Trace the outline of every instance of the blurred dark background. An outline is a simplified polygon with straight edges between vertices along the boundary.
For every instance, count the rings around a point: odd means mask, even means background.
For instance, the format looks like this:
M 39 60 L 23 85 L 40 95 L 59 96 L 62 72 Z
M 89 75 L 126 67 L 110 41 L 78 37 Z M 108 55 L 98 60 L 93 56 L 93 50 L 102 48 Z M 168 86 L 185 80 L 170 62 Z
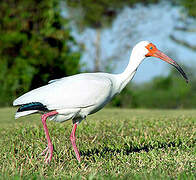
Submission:
M 93 72 L 102 71 L 115 73 L 125 68 L 118 64 L 122 64 L 122 58 L 128 62 L 128 57 L 134 44 L 143 38 L 148 38 L 157 42 L 160 40 L 151 38 L 159 36 L 153 30 L 157 24 L 164 22 L 154 21 L 148 15 L 148 13 L 160 8 L 159 13 L 163 7 L 172 11 L 172 17 L 174 17 L 173 28 L 169 33 L 168 38 L 171 45 L 173 43 L 169 51 L 166 47 L 163 36 L 161 47 L 166 51 L 169 56 L 177 57 L 175 47 L 181 48 L 180 52 L 190 60 L 180 59 L 180 63 L 190 80 L 189 84 L 185 83 L 176 70 L 171 67 L 167 66 L 161 70 L 157 69 L 160 74 L 153 74 L 156 64 L 150 66 L 146 66 L 147 73 L 142 72 L 138 77 L 141 76 L 143 80 L 132 81 L 112 102 L 109 106 L 131 108 L 196 108 L 196 77 L 194 57 L 196 53 L 196 0 L 177 0 L 173 1 L 153 0 L 79 0 L 2 0 L 0 3 L 0 106 L 10 106 L 15 98 L 30 90 L 46 84 L 49 80 L 71 75 L 82 72 Z M 151 36 L 147 35 L 139 38 L 139 34 L 145 34 L 145 30 L 138 25 L 134 28 L 139 21 L 143 22 L 145 18 L 146 24 L 152 27 Z M 165 30 L 169 27 L 167 23 L 170 19 L 169 15 L 165 20 Z M 144 79 L 149 74 L 151 74 L 150 78 Z M 162 18 L 157 14 L 156 19 Z M 191 52 L 194 56 L 188 56 Z M 164 30 L 160 28 L 160 32 Z M 162 68 L 162 64 L 158 65 Z M 164 71 L 168 73 L 161 73 Z

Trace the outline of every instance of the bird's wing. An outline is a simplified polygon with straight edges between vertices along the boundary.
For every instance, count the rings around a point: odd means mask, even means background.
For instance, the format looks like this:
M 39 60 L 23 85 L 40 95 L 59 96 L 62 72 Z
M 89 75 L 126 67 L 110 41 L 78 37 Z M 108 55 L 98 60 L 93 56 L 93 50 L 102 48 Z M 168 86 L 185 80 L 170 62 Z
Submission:
M 95 105 L 99 103 L 103 103 L 111 95 L 112 87 L 112 82 L 110 78 L 93 74 L 80 74 L 73 76 L 63 78 L 57 81 L 42 87 L 38 88 L 27 93 L 18 98 L 14 101 L 13 105 L 20 105 L 29 103 L 34 102 L 39 102 L 46 106 L 50 110 L 68 108 L 88 107 Z

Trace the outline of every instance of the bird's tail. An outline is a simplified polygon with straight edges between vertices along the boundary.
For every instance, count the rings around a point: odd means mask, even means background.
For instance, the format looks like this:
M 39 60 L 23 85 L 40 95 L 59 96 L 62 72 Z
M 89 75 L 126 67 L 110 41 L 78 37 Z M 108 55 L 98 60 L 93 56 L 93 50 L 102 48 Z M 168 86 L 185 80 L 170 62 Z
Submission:
M 35 113 L 39 110 L 28 110 L 30 111 L 16 112 L 15 117 L 15 119 L 19 119 L 17 118 L 24 116 Z
M 41 103 L 37 102 L 33 102 L 33 103 L 24 104 L 19 107 L 15 115 L 15 119 L 19 118 L 20 117 L 25 116 L 30 114 L 35 113 L 39 111 L 48 111 L 48 109 Z

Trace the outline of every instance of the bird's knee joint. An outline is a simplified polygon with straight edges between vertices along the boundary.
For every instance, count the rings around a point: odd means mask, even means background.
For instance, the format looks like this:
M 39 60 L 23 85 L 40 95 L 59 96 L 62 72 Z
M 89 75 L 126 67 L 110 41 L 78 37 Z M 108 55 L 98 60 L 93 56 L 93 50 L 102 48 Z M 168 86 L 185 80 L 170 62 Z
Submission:
M 47 115 L 44 114 L 44 116 L 43 114 L 41 119 L 43 123 L 45 123 L 47 118 Z

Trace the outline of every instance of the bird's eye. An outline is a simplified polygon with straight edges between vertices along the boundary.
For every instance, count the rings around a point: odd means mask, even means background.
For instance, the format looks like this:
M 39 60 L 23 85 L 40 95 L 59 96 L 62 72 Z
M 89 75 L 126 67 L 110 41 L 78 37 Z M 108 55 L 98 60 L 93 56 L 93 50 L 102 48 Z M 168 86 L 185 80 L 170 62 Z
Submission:
M 153 48 L 151 45 L 150 49 L 152 50 Z

